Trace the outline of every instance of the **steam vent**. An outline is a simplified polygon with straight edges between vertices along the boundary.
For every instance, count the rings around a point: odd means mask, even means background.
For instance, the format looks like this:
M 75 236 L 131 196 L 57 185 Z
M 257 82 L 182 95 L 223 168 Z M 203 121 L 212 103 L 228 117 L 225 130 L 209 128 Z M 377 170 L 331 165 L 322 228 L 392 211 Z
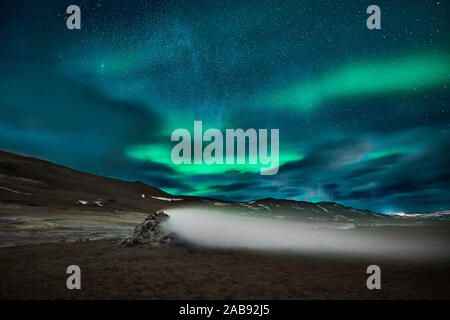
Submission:
M 172 242 L 172 236 L 167 232 L 161 228 L 160 224 L 168 219 L 169 215 L 161 211 L 162 212 L 155 212 L 151 214 L 141 223 L 136 226 L 131 236 L 127 237 L 122 241 L 122 245 L 128 246 L 132 246 L 136 244 L 150 245 L 159 243 L 168 244 Z

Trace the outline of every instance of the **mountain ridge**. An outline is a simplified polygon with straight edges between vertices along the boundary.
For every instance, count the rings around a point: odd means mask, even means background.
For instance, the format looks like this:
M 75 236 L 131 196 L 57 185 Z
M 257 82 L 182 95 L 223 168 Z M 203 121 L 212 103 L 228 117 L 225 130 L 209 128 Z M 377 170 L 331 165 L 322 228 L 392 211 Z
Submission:
M 251 214 L 266 215 L 281 219 L 286 218 L 300 218 L 308 220 L 331 221 L 353 221 L 359 219 L 397 219 L 418 218 L 414 214 L 392 215 L 386 215 L 368 210 L 349 207 L 333 202 L 319 202 L 315 203 L 285 199 L 266 198 L 250 201 L 238 202 L 190 196 L 172 195 L 157 188 L 138 181 L 133 182 L 101 176 L 76 170 L 44 160 L 4 151 L 0 151 L 0 203 L 48 207 L 60 209 L 72 208 L 102 211 L 102 210 L 117 211 L 130 210 L 148 213 L 163 209 L 184 206 L 207 206 L 213 208 L 232 209 L 243 214 Z M 426 218 L 426 214 L 421 214 L 421 218 Z

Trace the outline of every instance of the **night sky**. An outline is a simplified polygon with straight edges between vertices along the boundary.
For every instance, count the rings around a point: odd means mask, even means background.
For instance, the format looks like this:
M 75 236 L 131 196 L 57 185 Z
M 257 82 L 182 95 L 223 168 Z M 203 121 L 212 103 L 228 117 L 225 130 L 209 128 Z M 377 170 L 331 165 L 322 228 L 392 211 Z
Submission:
M 330 201 L 385 213 L 450 209 L 450 123 L 449 92 L 450 56 L 447 1 L 253 1 L 80 1 L 8 1 L 0 0 L 0 149 L 44 159 L 79 170 L 132 181 L 138 180 L 174 194 L 202 196 L 241 201 L 268 197 L 312 201 Z M 174 165 L 169 154 L 175 143 L 169 140 L 173 129 L 186 128 L 192 132 L 194 120 L 203 121 L 203 128 L 280 129 L 280 168 L 277 175 L 261 176 L 258 166 L 194 165 Z M 67 30 L 66 9 L 71 3 L 81 7 L 81 30 Z M 376 3 L 381 9 L 381 30 L 368 30 L 366 7 Z

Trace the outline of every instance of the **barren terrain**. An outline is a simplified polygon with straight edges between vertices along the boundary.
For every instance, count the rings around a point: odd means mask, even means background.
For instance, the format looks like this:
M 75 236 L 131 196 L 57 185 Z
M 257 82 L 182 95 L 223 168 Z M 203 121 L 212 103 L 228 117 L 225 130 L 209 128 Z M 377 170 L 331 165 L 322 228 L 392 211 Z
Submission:
M 450 299 L 450 250 L 450 226 L 446 218 L 449 212 L 439 212 L 431 215 L 391 217 L 369 211 L 345 207 L 335 203 L 314 203 L 271 199 L 235 203 L 219 200 L 172 195 L 138 182 L 129 182 L 97 176 L 72 170 L 41 160 L 0 152 L 0 299 Z M 117 244 L 153 211 L 200 207 L 211 212 L 231 213 L 244 217 L 256 217 L 289 225 L 294 222 L 325 230 L 332 228 L 344 238 L 351 237 L 364 240 L 376 238 L 397 246 L 397 241 L 418 248 L 419 255 L 398 251 L 385 255 L 372 252 L 334 252 L 323 253 L 303 251 L 295 252 L 248 249 L 244 247 L 231 249 L 195 246 L 177 247 L 166 245 L 124 247 Z M 372 264 L 380 265 L 382 272 L 382 290 L 368 290 L 366 286 L 366 267 Z M 73 264 L 80 266 L 82 273 L 82 290 L 68 290 L 66 286 L 66 268 Z
M 100 240 L 88 242 L 47 244 L 13 247 L 0 249 L 0 298 L 5 299 L 450 299 L 450 260 L 392 259 L 372 257 L 341 257 L 254 252 L 235 250 L 216 250 L 175 248 L 166 246 L 149 248 L 137 247 L 130 248 L 118 247 L 113 240 Z M 365 269 L 372 263 L 380 265 L 382 272 L 382 290 L 367 290 Z M 72 264 L 78 264 L 82 271 L 82 290 L 68 290 L 66 286 L 66 267 Z

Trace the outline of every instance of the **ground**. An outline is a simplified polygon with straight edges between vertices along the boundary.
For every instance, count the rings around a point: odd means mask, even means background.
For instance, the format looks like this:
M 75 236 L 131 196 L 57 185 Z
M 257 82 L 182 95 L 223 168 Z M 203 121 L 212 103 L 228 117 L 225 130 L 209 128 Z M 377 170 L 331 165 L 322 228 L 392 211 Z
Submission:
M 0 248 L 0 299 L 450 299 L 450 260 L 429 260 L 398 258 L 322 256 L 307 254 L 288 254 L 231 250 L 184 248 L 165 246 L 147 248 L 143 247 L 119 247 L 116 239 L 71 243 L 52 243 Z M 382 290 L 368 290 L 366 286 L 366 267 L 374 262 L 380 266 L 382 271 Z M 73 264 L 81 267 L 82 290 L 67 290 L 66 285 L 66 267 Z

